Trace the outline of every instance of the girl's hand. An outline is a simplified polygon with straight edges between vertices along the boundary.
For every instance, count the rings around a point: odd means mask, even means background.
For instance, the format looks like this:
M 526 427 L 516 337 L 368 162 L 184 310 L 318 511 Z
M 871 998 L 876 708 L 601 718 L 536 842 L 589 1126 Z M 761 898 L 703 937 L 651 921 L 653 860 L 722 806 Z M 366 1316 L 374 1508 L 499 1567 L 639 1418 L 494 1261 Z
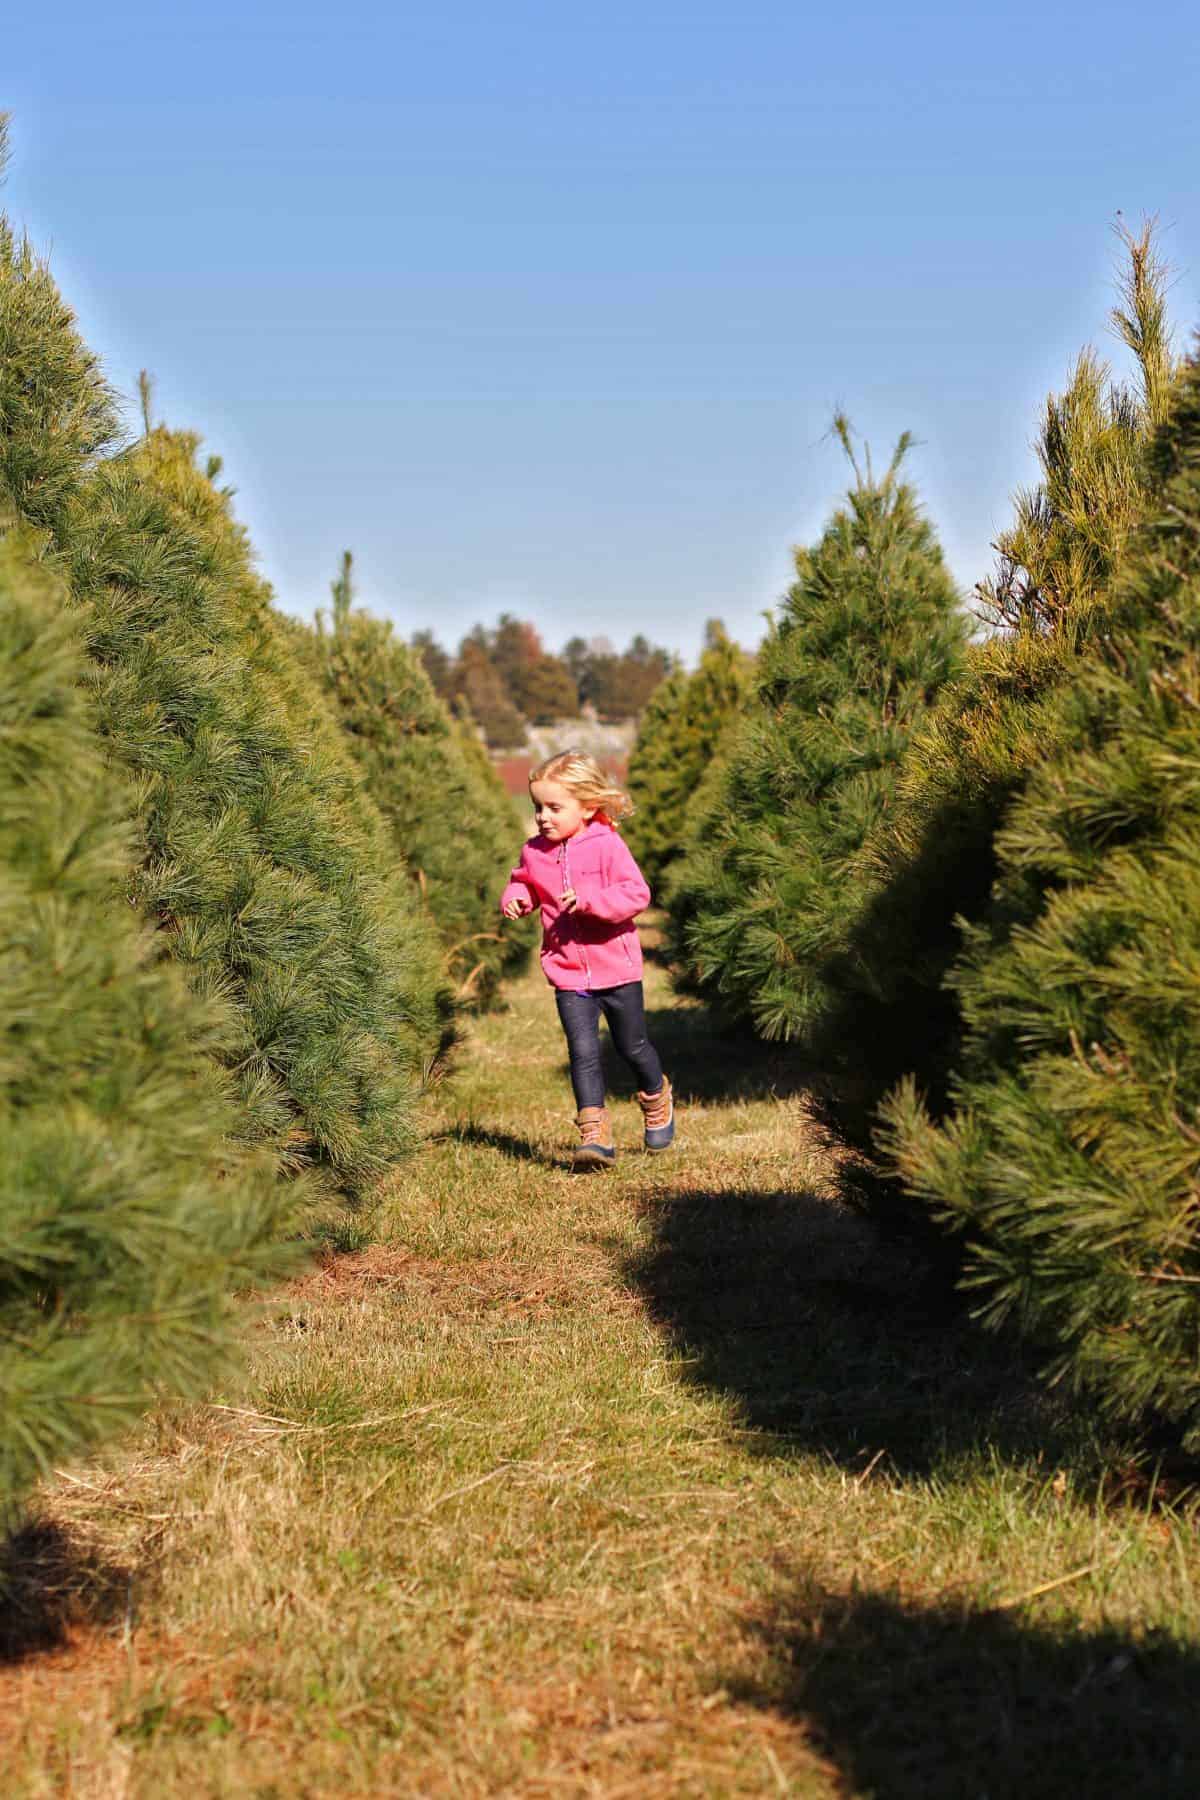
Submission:
M 519 896 L 514 896 L 504 904 L 502 911 L 505 917 L 514 920 L 525 915 L 533 910 L 532 902 Z
M 574 913 L 577 909 L 579 903 L 577 894 L 573 887 L 568 887 L 563 890 L 560 903 L 564 912 Z

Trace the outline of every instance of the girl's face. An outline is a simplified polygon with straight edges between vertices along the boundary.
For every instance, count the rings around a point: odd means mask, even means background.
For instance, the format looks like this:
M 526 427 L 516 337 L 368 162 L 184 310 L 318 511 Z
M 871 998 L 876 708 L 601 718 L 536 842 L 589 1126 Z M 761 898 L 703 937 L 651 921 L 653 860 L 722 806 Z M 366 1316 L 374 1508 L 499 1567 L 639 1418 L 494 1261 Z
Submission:
M 542 836 L 555 843 L 569 839 L 594 817 L 596 808 L 587 808 L 561 783 L 544 778 L 529 785 L 538 830 Z

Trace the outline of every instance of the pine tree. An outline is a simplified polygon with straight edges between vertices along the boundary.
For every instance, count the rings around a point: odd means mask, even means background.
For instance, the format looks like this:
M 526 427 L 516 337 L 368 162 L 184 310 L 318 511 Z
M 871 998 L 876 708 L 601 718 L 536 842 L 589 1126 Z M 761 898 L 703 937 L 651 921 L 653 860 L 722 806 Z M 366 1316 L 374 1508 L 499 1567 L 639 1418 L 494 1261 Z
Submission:
M 525 722 L 509 698 L 500 675 L 492 664 L 488 648 L 475 637 L 468 636 L 460 646 L 455 671 L 456 705 L 461 704 L 477 722 L 489 747 L 495 750 L 515 749 L 524 744 L 526 737 Z
M 580 703 L 592 706 L 602 719 L 613 722 L 639 716 L 660 684 L 674 669 L 676 659 L 665 649 L 652 645 L 643 635 L 637 634 L 624 653 L 618 654 L 608 637 L 598 636 L 586 641 L 575 636 L 564 648 L 563 659 L 576 685 Z
M 319 617 L 315 631 L 303 633 L 310 663 L 333 707 L 368 792 L 388 825 L 395 851 L 413 873 L 441 933 L 450 970 L 463 998 L 485 1003 L 494 997 L 500 979 L 517 971 L 527 961 L 531 945 L 529 928 L 501 927 L 496 901 L 513 857 L 515 823 L 509 799 L 486 757 L 455 727 L 415 657 L 388 623 L 353 607 L 352 560 L 346 552 L 339 579 L 334 582 L 332 618 Z
M 258 1121 L 293 1159 L 323 1161 L 349 1193 L 358 1193 L 413 1144 L 413 1094 L 449 1041 L 449 998 L 435 932 L 354 766 L 324 696 L 299 659 L 229 502 L 197 465 L 198 440 L 159 428 L 129 454 L 102 465 L 82 499 L 70 555 L 78 592 L 112 558 L 94 598 L 93 650 L 110 673 L 98 690 L 100 724 L 132 770 L 161 778 L 150 791 L 144 899 L 180 927 L 177 948 L 202 983 L 230 984 L 244 1006 L 249 1037 L 239 1066 Z M 140 595 L 155 657 L 135 653 L 137 626 L 127 613 L 133 582 L 126 559 L 140 557 L 137 534 L 159 540 L 187 581 L 177 587 L 160 577 Z M 144 709 L 165 702 L 174 707 L 177 738 L 164 767 Z M 189 614 L 203 573 L 216 613 L 200 634 Z M 92 536 L 91 527 L 108 505 L 121 535 Z M 192 712 L 179 711 L 176 683 L 187 669 Z M 190 674 L 197 656 L 205 666 L 205 681 Z
M 432 631 L 426 629 L 413 634 L 409 645 L 417 656 L 436 694 L 449 705 L 454 699 L 454 661 L 437 640 Z
M 195 1396 L 212 1378 L 232 1339 L 226 1315 L 231 1289 L 275 1276 L 290 1259 L 279 1246 L 305 1196 L 303 1183 L 281 1188 L 271 1159 L 240 1154 L 229 1140 L 239 1112 L 219 1065 L 239 1039 L 238 1023 L 219 998 L 199 999 L 161 958 L 162 934 L 148 930 L 128 900 L 127 879 L 136 836 L 122 810 L 132 791 L 107 770 L 90 715 L 78 614 L 33 562 L 36 541 L 10 527 L 0 539 L 0 958 L 6 1000 L 0 1046 L 0 1132 L 5 1150 L 0 1214 L 0 1514 L 9 1515 L 36 1478 L 134 1420 L 161 1392 Z
M 584 685 L 590 662 L 590 651 L 588 642 L 580 636 L 575 635 L 567 641 L 561 654 L 576 689 L 578 702 L 581 706 L 588 697 L 584 690 Z
M 493 632 L 478 628 L 472 639 L 484 647 L 511 703 L 524 719 L 535 724 L 545 724 L 578 714 L 578 700 L 574 683 L 564 661 L 546 651 L 538 632 L 531 624 L 506 613 L 500 616 Z
M 628 789 L 636 808 L 624 832 L 633 852 L 660 898 L 663 881 L 682 850 L 689 807 L 708 768 L 724 751 L 752 692 L 752 661 L 727 636 L 717 620 L 710 623 L 705 649 L 695 672 L 674 671 L 656 686 L 643 712 L 628 771 Z
M 625 717 L 640 717 L 660 685 L 669 675 L 675 666 L 676 659 L 662 647 L 652 645 L 643 634 L 636 634 L 619 660 L 618 681 Z
M 25 518 L 43 528 L 72 600 L 84 607 L 96 719 L 111 758 L 132 780 L 142 838 L 132 887 L 203 994 L 224 993 L 234 1002 L 244 1035 L 231 1053 L 244 1106 L 243 1131 L 293 1169 L 319 1161 L 344 1190 L 358 1194 L 413 1141 L 412 1096 L 448 1025 L 437 940 L 404 878 L 392 880 L 383 831 L 314 689 L 301 677 L 228 503 L 195 462 L 195 440 L 155 430 L 133 449 L 114 455 L 116 429 L 107 390 L 47 272 L 5 229 L 0 241 L 0 476 Z
M 908 1082 L 888 1105 L 889 1144 L 899 1169 L 918 1195 L 965 1238 L 965 1282 L 989 1324 L 1012 1318 L 1050 1349 L 1049 1369 L 1090 1392 L 1118 1420 L 1170 1420 L 1192 1452 L 1200 1449 L 1200 1240 L 1196 1204 L 1200 1167 L 1200 718 L 1200 361 L 1192 363 L 1148 461 L 1154 485 L 1148 523 L 1136 538 L 1092 651 L 1058 695 L 1055 748 L 1036 768 L 997 837 L 997 883 L 990 915 L 972 928 L 951 979 L 964 1019 L 964 1040 L 947 1119 L 935 1126 Z
M 547 725 L 577 716 L 579 709 L 577 692 L 565 664 L 557 657 L 543 651 L 523 673 L 517 695 L 519 710 L 534 725 Z
M 848 906 L 853 858 L 889 806 L 903 749 L 939 690 L 960 664 L 966 628 L 940 549 L 911 487 L 898 476 L 910 440 L 903 437 L 882 479 L 855 463 L 846 422 L 836 424 L 855 471 L 855 484 L 814 549 L 796 551 L 796 579 L 760 656 L 757 697 L 735 741 L 707 821 L 708 833 L 677 872 L 670 891 L 674 951 L 698 984 L 770 1038 L 796 1038 L 814 1032 L 828 1003 L 820 970 Z
M 1148 228 L 1125 241 L 1128 261 L 1113 327 L 1135 356 L 1136 385 L 1117 383 L 1090 350 L 1080 355 L 1065 393 L 1048 397 L 1036 446 L 1043 476 L 1038 488 L 1017 494 L 1015 524 L 999 539 L 1000 569 L 979 593 L 995 635 L 970 650 L 965 670 L 910 740 L 891 809 L 866 842 L 850 887 L 844 941 L 824 970 L 831 997 L 826 1029 L 813 1051 L 825 1067 L 848 1067 L 853 1078 L 832 1097 L 834 1117 L 844 1136 L 869 1153 L 880 1102 L 900 1076 L 912 1071 L 936 1113 L 959 1055 L 961 1012 L 946 976 L 962 945 L 958 920 L 978 921 L 987 913 L 996 870 L 995 837 L 1016 794 L 1053 745 L 1059 689 L 1094 650 L 1098 616 L 1114 570 L 1145 503 L 1143 453 L 1148 431 L 1163 417 L 1173 364 L 1164 300 L 1165 275 Z

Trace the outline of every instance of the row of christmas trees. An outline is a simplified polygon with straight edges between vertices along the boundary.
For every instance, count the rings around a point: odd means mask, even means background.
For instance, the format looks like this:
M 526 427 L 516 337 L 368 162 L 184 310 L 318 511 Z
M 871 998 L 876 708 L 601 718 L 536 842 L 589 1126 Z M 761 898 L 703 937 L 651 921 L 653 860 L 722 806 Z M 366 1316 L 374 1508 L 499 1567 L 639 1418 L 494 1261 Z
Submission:
M 529 934 L 497 936 L 494 896 L 511 848 L 512 810 L 473 734 L 449 717 L 412 653 L 381 623 L 353 609 L 346 565 L 329 619 L 305 628 L 276 612 L 213 460 L 201 460 L 197 439 L 151 423 L 136 442 L 124 442 L 112 394 L 44 262 L 0 219 L 0 964 L 6 1001 L 0 1033 L 0 1511 L 43 1470 L 136 1416 L 156 1393 L 191 1394 L 209 1382 L 227 1347 L 227 1296 L 285 1266 L 301 1225 L 365 1198 L 414 1140 L 414 1100 L 453 1040 L 456 1005 L 485 997 L 528 952 Z
M 655 848 L 667 876 L 674 956 L 686 982 L 827 1074 L 828 1114 L 870 1171 L 864 1194 L 887 1217 L 931 1233 L 985 1321 L 1014 1324 L 1041 1348 L 1049 1375 L 1071 1381 L 1117 1420 L 1165 1424 L 1194 1453 L 1200 1441 L 1200 362 L 1175 359 L 1164 312 L 1164 277 L 1149 230 L 1124 242 L 1129 261 L 1114 325 L 1133 356 L 1137 379 L 1124 385 L 1088 350 L 1040 420 L 1040 483 L 1018 497 L 996 576 L 979 590 L 990 632 L 970 637 L 932 529 L 902 475 L 903 441 L 883 474 L 856 465 L 854 485 L 814 548 L 796 553 L 796 577 L 762 653 L 751 700 L 727 679 L 718 752 L 668 842 Z M 697 676 L 660 694 L 631 763 L 631 785 L 649 818 L 692 754 Z

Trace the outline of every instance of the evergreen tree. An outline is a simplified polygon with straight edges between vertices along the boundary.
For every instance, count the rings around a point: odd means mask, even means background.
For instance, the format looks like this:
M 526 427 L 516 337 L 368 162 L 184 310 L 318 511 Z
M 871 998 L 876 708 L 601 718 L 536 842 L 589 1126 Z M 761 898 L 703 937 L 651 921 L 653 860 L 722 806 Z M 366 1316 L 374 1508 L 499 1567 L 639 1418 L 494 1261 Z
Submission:
M 691 673 L 676 669 L 656 686 L 641 717 L 637 739 L 630 760 L 627 785 L 636 809 L 624 831 L 630 846 L 656 892 L 682 849 L 688 812 L 705 773 L 726 748 L 752 693 L 752 661 L 726 636 L 718 621 L 711 621 L 699 666 Z
M 315 632 L 302 632 L 309 661 L 332 705 L 369 793 L 387 823 L 396 852 L 414 874 L 441 933 L 450 970 L 463 995 L 484 1003 L 494 996 L 500 978 L 516 972 L 528 959 L 531 941 L 528 927 L 501 930 L 496 901 L 513 858 L 515 823 L 510 801 L 487 759 L 452 722 L 416 658 L 388 624 L 354 608 L 351 557 L 346 553 L 339 579 L 333 585 L 332 619 L 319 618 Z
M 575 685 L 578 701 L 582 705 L 587 697 L 584 692 L 583 685 L 588 666 L 590 653 L 587 641 L 579 635 L 574 635 L 565 645 L 562 654 L 562 658 Z
M 508 696 L 503 681 L 492 663 L 486 642 L 480 642 L 480 633 L 464 639 L 461 643 L 455 670 L 456 705 L 461 704 L 477 722 L 489 747 L 494 750 L 517 749 L 524 744 L 526 736 L 525 722 Z
M 590 706 L 602 720 L 610 721 L 628 716 L 620 683 L 620 660 L 610 642 L 604 638 L 593 640 L 579 683 L 580 704 Z
M 587 641 L 577 636 L 570 639 L 564 648 L 562 659 L 576 687 L 580 705 L 589 705 L 605 720 L 617 721 L 639 716 L 653 693 L 675 666 L 675 660 L 669 652 L 650 643 L 644 635 L 638 634 L 623 654 L 618 654 L 608 637 L 597 636 Z
M 437 640 L 432 631 L 427 629 L 415 633 L 410 641 L 412 650 L 416 653 L 436 694 L 448 705 L 454 700 L 454 661 Z
M 347 1191 L 358 1192 L 412 1142 L 412 1094 L 447 1027 L 436 937 L 384 855 L 385 836 L 314 688 L 299 673 L 227 500 L 195 464 L 195 440 L 156 431 L 132 450 L 98 459 L 116 440 L 115 422 L 102 377 L 44 267 L 5 228 L 0 238 L 0 478 L 27 519 L 43 528 L 73 600 L 84 607 L 96 718 L 112 760 L 132 778 L 143 839 L 132 887 L 204 994 L 225 993 L 234 1003 L 244 1036 L 230 1053 L 243 1103 L 243 1134 L 272 1147 L 284 1167 L 321 1162 Z
M 639 717 L 658 688 L 674 668 L 675 660 L 670 653 L 654 645 L 642 634 L 637 634 L 620 658 L 618 679 L 623 701 L 625 717 Z
M 1200 361 L 1186 371 L 1169 423 L 1158 433 L 1149 461 L 1155 487 L 1147 526 L 1137 537 L 1092 651 L 1058 695 L 1054 751 L 1039 763 L 997 837 L 997 883 L 989 916 L 970 930 L 952 980 L 965 1025 L 948 1118 L 935 1126 L 908 1081 L 887 1107 L 891 1151 L 914 1191 L 965 1238 L 965 1280 L 990 1324 L 1012 1318 L 1052 1349 L 1050 1369 L 1092 1392 L 1112 1415 L 1130 1421 L 1149 1413 L 1173 1422 L 1191 1451 L 1200 1450 L 1200 1236 L 1195 1202 L 1200 1172 L 1200 764 Z
M 544 653 L 543 646 L 534 626 L 504 612 L 491 632 L 482 626 L 476 627 L 471 639 L 485 648 L 510 700 L 523 712 L 521 689 L 525 672 L 537 662 Z
M 524 741 L 524 722 L 546 724 L 578 714 L 579 706 L 575 685 L 565 661 L 547 652 L 534 626 L 507 613 L 501 615 L 493 631 L 477 624 L 460 645 L 456 680 L 467 708 L 480 717 L 489 743 L 496 748 L 515 747 Z
M 222 1001 L 191 994 L 179 971 L 161 961 L 161 935 L 148 930 L 128 901 L 127 880 L 135 838 L 121 809 L 132 793 L 107 770 L 90 716 L 79 630 L 84 622 L 32 561 L 33 543 L 10 528 L 0 539 L 0 963 L 6 1000 L 0 1038 L 0 1130 L 5 1152 L 0 1194 L 0 1514 L 9 1515 L 36 1478 L 134 1420 L 160 1392 L 195 1396 L 211 1379 L 232 1338 L 225 1313 L 231 1289 L 275 1276 L 286 1261 L 278 1245 L 304 1195 L 303 1184 L 280 1188 L 271 1159 L 239 1154 L 227 1138 L 238 1118 L 235 1100 L 215 1059 L 228 1057 L 241 1034 Z
M 577 716 L 579 711 L 577 691 L 565 664 L 557 657 L 543 651 L 523 672 L 516 698 L 521 712 L 534 725 L 546 725 Z
M 961 1012 L 947 975 L 962 943 L 958 920 L 979 921 L 987 912 L 996 871 L 995 839 L 1013 799 L 1053 745 L 1059 688 L 1094 650 L 1099 606 L 1145 500 L 1143 452 L 1148 432 L 1163 416 L 1173 365 L 1164 299 L 1165 279 L 1149 230 L 1126 241 L 1128 261 L 1114 327 L 1135 356 L 1136 385 L 1116 383 L 1090 350 L 1080 355 L 1067 390 L 1046 401 L 1037 446 L 1043 479 L 1037 488 L 1017 495 L 1015 524 L 999 539 L 1000 569 L 979 591 L 995 635 L 969 652 L 966 668 L 911 739 L 891 807 L 863 848 L 850 888 L 843 941 L 822 972 L 830 997 L 826 1029 L 813 1051 L 826 1067 L 848 1067 L 852 1078 L 831 1097 L 841 1133 L 869 1152 L 880 1102 L 899 1077 L 912 1071 L 936 1112 L 959 1054 Z
M 934 534 L 899 471 L 910 440 L 904 437 L 882 479 L 855 464 L 845 420 L 836 425 L 855 471 L 855 484 L 814 549 L 796 551 L 797 578 L 785 599 L 782 618 L 760 654 L 757 701 L 736 738 L 701 846 L 697 845 L 672 882 L 673 949 L 698 983 L 769 1038 L 811 1035 L 828 1003 L 820 971 L 849 902 L 854 858 L 889 806 L 903 749 L 942 685 L 960 665 L 966 629 Z
M 119 510 L 139 494 L 167 510 L 149 529 L 163 531 L 178 568 L 204 571 L 220 611 L 201 641 L 185 611 L 193 595 L 160 582 L 145 598 L 156 658 L 146 666 L 131 664 L 134 641 L 125 609 L 132 586 L 123 561 L 133 541 L 106 541 L 123 598 L 119 617 L 111 610 L 113 569 L 94 603 L 96 619 L 116 625 L 113 641 L 92 643 L 110 664 L 110 685 L 99 688 L 101 724 L 117 744 L 145 694 L 159 707 L 179 677 L 178 654 L 211 663 L 214 638 L 229 657 L 208 671 L 207 689 L 193 688 L 197 711 L 185 721 L 150 810 L 144 896 L 164 917 L 181 922 L 178 949 L 203 983 L 231 981 L 245 1008 L 249 1039 L 240 1067 L 256 1113 L 295 1160 L 322 1159 L 350 1193 L 358 1193 L 413 1144 L 412 1096 L 451 1038 L 450 999 L 435 931 L 356 769 L 320 687 L 303 666 L 230 503 L 197 465 L 198 440 L 159 428 L 126 456 L 103 465 L 81 501 L 85 512 L 115 482 Z M 153 768 L 142 726 L 121 753 L 143 776 Z M 98 565 L 85 528 L 76 532 L 72 561 L 90 552 L 93 577 Z

